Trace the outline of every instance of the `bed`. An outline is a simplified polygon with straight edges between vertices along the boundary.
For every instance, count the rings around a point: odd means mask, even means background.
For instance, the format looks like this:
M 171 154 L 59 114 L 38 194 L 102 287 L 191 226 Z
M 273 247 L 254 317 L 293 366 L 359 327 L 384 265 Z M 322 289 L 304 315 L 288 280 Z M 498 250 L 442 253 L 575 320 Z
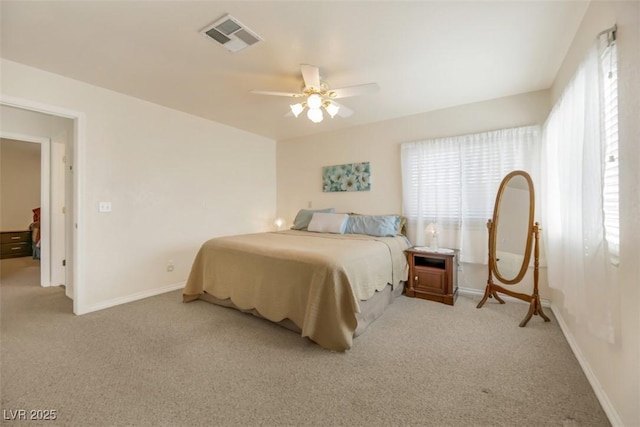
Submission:
M 402 291 L 408 276 L 408 266 L 404 250 L 411 246 L 405 235 L 375 236 L 363 234 L 341 234 L 300 230 L 287 230 L 214 238 L 204 243 L 197 254 L 183 293 L 184 303 L 198 299 L 248 312 L 299 332 L 325 348 L 336 351 L 343 351 L 352 348 L 354 337 L 362 333 Z

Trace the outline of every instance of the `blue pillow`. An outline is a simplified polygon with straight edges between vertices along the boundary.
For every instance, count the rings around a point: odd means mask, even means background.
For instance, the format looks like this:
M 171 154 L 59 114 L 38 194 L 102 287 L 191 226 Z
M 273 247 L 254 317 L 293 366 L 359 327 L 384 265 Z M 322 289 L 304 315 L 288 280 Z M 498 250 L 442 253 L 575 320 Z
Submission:
M 327 208 L 325 209 L 318 209 L 314 210 L 310 209 L 301 209 L 296 216 L 294 223 L 291 229 L 296 230 L 307 230 L 309 224 L 312 218 L 313 213 L 317 212 L 322 213 L 335 213 L 335 208 Z
M 400 217 L 396 215 L 350 215 L 347 226 L 346 233 L 357 234 L 365 234 L 380 237 L 397 235 L 399 225 Z

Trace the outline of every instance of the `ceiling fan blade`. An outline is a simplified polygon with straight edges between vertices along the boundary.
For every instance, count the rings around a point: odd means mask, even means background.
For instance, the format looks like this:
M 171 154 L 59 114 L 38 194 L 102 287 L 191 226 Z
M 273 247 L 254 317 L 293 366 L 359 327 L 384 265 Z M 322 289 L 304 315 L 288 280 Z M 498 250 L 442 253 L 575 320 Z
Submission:
M 344 98 L 349 97 L 370 94 L 378 92 L 380 88 L 377 83 L 368 83 L 370 84 L 365 84 L 353 86 L 334 89 L 328 91 L 327 96 L 332 99 Z
M 312 87 L 318 89 L 320 88 L 320 79 L 319 68 L 315 66 L 304 64 L 301 65 L 301 70 L 305 85 L 306 88 L 310 88 Z
M 303 96 L 303 95 L 299 93 L 285 92 L 272 91 L 256 90 L 250 90 L 249 92 L 253 94 L 266 95 L 280 96 L 291 97 L 299 97 Z

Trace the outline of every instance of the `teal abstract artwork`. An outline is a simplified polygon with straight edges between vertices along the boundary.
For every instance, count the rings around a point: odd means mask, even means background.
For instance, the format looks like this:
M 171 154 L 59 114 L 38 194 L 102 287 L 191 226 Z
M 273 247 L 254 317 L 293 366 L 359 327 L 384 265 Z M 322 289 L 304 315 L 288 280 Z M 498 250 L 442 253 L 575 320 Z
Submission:
M 365 191 L 369 191 L 371 186 L 370 178 L 370 162 L 355 163 L 323 167 L 323 192 Z

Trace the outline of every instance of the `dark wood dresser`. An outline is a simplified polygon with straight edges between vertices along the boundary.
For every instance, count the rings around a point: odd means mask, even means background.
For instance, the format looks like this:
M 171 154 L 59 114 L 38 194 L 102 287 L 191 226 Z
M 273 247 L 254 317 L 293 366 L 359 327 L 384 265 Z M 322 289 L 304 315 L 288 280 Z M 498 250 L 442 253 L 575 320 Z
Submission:
M 28 231 L 14 231 L 0 232 L 0 259 L 23 257 L 32 256 L 32 232 L 27 230 Z
M 453 250 L 449 253 L 440 253 L 436 251 L 431 252 L 424 249 L 409 248 L 406 252 L 408 258 L 409 268 L 409 278 L 406 291 L 407 296 L 420 298 L 439 302 L 451 305 L 454 305 L 456 299 L 458 294 L 457 273 L 458 261 L 458 250 Z

